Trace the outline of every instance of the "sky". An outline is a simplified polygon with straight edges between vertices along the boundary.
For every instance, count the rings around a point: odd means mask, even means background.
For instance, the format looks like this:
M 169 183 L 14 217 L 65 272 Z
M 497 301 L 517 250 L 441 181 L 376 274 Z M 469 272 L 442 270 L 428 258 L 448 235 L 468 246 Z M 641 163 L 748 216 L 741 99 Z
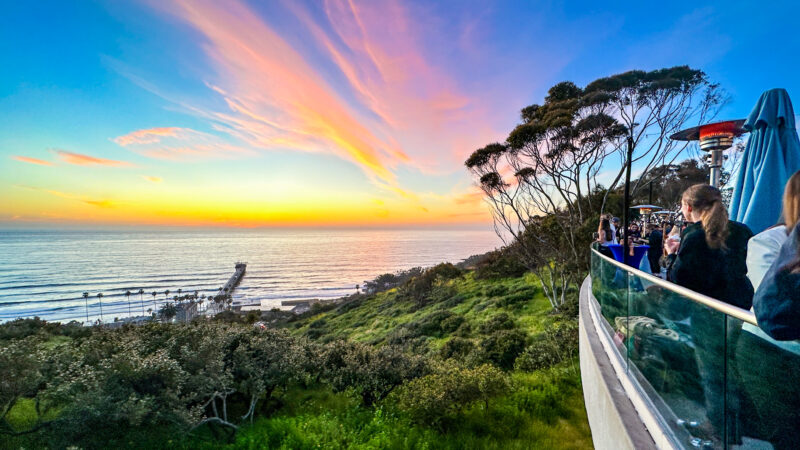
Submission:
M 282 226 L 478 226 L 490 223 L 489 209 L 462 163 L 473 150 L 503 139 L 519 121 L 519 109 L 542 100 L 550 86 L 566 79 L 582 86 L 594 79 L 633 69 L 649 70 L 685 64 L 706 72 L 730 97 L 719 118 L 745 118 L 763 90 L 783 86 L 795 100 L 800 94 L 799 4 L 773 1 L 762 10 L 744 2 L 668 2 L 550 2 L 291 0 L 262 1 L 224 0 L 61 1 L 3 2 L 0 17 L 0 227 L 115 225 L 257 227 Z

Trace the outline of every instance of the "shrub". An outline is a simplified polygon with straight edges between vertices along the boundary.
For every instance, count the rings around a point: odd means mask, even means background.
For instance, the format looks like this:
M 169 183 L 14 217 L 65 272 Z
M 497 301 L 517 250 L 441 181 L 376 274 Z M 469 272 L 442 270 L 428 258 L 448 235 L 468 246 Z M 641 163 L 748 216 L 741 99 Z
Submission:
M 319 319 L 314 321 L 309 324 L 309 328 L 321 328 L 325 326 L 327 322 L 325 318 L 321 318 Z
M 397 397 L 399 406 L 409 414 L 415 422 L 424 425 L 432 425 L 441 429 L 446 427 L 447 423 L 456 419 L 465 409 L 474 404 L 480 402 L 487 408 L 490 400 L 506 391 L 509 385 L 507 378 L 500 370 L 488 365 L 483 365 L 474 369 L 462 368 L 452 368 L 408 382 L 399 391 Z
M 495 297 L 499 297 L 505 295 L 508 291 L 507 287 L 503 285 L 499 284 L 488 285 L 484 290 L 484 295 L 490 298 Z
M 445 282 L 462 276 L 463 272 L 455 266 L 449 263 L 442 263 L 426 270 L 421 274 L 412 278 L 399 287 L 399 296 L 404 299 L 413 301 L 419 306 L 432 302 L 430 297 L 435 286 L 443 284 Z M 441 295 L 438 295 L 433 298 L 441 300 Z
M 474 277 L 477 279 L 490 279 L 513 278 L 519 277 L 523 275 L 528 271 L 517 256 L 512 254 L 508 249 L 501 249 L 487 253 L 483 259 L 476 264 Z
M 465 322 L 466 324 L 464 317 L 460 315 L 453 315 L 441 321 L 440 326 L 442 333 L 447 334 L 452 333 L 459 329 Z
M 453 337 L 443 345 L 439 352 L 440 356 L 444 359 L 455 358 L 462 358 L 466 356 L 475 349 L 475 345 L 471 340 L 458 337 Z
M 550 367 L 563 361 L 572 359 L 576 354 L 578 346 L 578 325 L 574 322 L 564 322 L 552 326 L 543 332 L 534 337 L 533 341 L 521 354 L 517 359 L 515 366 L 518 370 L 533 371 Z
M 464 317 L 447 310 L 433 312 L 417 321 L 409 323 L 404 327 L 410 331 L 405 336 L 411 335 L 411 337 L 424 336 L 441 337 L 457 330 L 465 321 Z
M 377 349 L 361 343 L 348 343 L 340 341 L 326 345 L 322 358 L 325 377 L 331 384 L 335 391 L 343 391 L 347 389 L 351 389 L 360 396 L 364 405 L 371 405 L 378 401 L 383 399 L 396 387 L 409 380 L 425 375 L 428 370 L 424 360 L 420 357 L 406 355 L 395 347 L 387 346 Z
M 463 337 L 467 337 L 471 336 L 472 328 L 471 323 L 464 321 L 453 334 L 454 336 Z
M 490 362 L 503 369 L 510 370 L 514 365 L 516 359 L 526 347 L 527 334 L 520 330 L 500 330 L 492 334 L 480 342 L 480 355 L 483 360 Z
M 518 307 L 532 300 L 537 292 L 535 288 L 530 288 L 514 292 L 502 297 L 497 302 L 498 307 Z
M 507 313 L 501 313 L 491 317 L 486 321 L 480 324 L 479 328 L 479 332 L 483 334 L 490 334 L 500 330 L 507 330 L 515 328 L 515 323 Z

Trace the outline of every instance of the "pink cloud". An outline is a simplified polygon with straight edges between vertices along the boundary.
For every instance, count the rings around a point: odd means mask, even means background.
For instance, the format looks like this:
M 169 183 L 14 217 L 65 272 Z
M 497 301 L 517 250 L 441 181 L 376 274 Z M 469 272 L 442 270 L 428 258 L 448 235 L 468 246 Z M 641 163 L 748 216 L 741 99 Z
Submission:
M 55 152 L 61 160 L 69 164 L 87 166 L 100 166 L 123 167 L 130 167 L 134 165 L 128 162 L 108 159 L 95 157 L 83 154 L 76 153 L 63 150 L 54 150 Z
M 173 137 L 183 130 L 183 129 L 176 127 L 163 127 L 159 128 L 155 128 L 138 130 L 113 139 L 113 141 L 122 146 L 126 146 L 136 144 L 147 144 L 156 143 L 160 141 L 162 137 Z
M 111 139 L 116 143 L 138 153 L 151 158 L 175 161 L 189 161 L 201 159 L 227 158 L 252 154 L 253 152 L 240 146 L 236 146 L 217 136 L 186 128 L 172 127 L 163 127 L 139 130 Z
M 35 158 L 23 156 L 13 155 L 12 154 L 11 158 L 18 161 L 27 163 L 40 165 L 47 166 L 53 166 L 55 165 L 51 162 Z

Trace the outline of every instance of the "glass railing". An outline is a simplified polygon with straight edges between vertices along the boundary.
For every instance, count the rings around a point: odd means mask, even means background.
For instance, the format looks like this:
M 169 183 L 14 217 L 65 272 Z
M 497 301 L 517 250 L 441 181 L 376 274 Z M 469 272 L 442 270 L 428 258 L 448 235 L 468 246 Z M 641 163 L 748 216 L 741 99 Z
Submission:
M 800 448 L 800 341 L 781 342 L 771 339 L 758 328 L 752 313 L 696 293 L 622 264 L 593 250 L 591 268 L 592 292 L 599 305 L 605 328 L 619 352 L 627 375 L 637 381 L 642 394 L 659 414 L 677 444 L 689 448 L 742 448 L 765 449 Z

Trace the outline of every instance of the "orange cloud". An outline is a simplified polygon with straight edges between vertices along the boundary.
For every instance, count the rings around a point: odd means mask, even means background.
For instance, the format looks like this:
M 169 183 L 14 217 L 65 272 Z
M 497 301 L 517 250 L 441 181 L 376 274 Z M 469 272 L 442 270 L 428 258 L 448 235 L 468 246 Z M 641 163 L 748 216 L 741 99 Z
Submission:
M 37 191 L 44 192 L 57 197 L 78 201 L 83 203 L 102 208 L 111 208 L 115 206 L 115 204 L 112 200 L 102 199 L 101 200 L 88 198 L 87 197 L 55 190 L 22 185 L 16 185 L 13 187 Z
M 87 165 L 94 165 L 118 167 L 130 167 L 134 165 L 128 162 L 95 157 L 63 150 L 55 150 L 56 153 L 61 160 L 70 164 L 86 166 Z
M 210 1 L 181 1 L 163 7 L 201 32 L 208 42 L 206 50 L 221 78 L 212 88 L 226 100 L 230 111 L 206 111 L 201 113 L 217 121 L 218 128 L 255 147 L 270 149 L 277 148 L 309 151 L 332 152 L 359 165 L 375 181 L 398 188 L 393 168 L 412 161 L 384 123 L 392 121 L 384 111 L 393 105 L 374 99 L 372 109 L 387 118 L 380 123 L 365 115 L 360 105 L 351 105 L 331 82 L 295 47 L 244 5 L 238 2 L 222 4 Z M 369 86 L 362 84 L 361 92 L 367 96 Z M 381 59 L 381 70 L 390 77 L 384 64 Z M 357 86 L 357 77 L 353 72 L 353 83 Z M 340 58 L 342 68 L 347 68 L 346 63 Z
M 162 137 L 173 137 L 183 130 L 182 128 L 174 127 L 162 127 L 156 128 L 138 130 L 122 136 L 113 139 L 114 142 L 122 146 L 126 146 L 136 144 L 149 144 L 161 142 L 160 141 Z
M 148 176 L 144 175 L 141 177 L 147 181 L 155 183 L 160 183 L 164 180 L 162 178 L 155 176 Z
M 51 162 L 35 158 L 29 157 L 24 156 L 12 155 L 11 158 L 18 161 L 23 162 L 40 165 L 47 166 L 52 166 L 55 165 Z

